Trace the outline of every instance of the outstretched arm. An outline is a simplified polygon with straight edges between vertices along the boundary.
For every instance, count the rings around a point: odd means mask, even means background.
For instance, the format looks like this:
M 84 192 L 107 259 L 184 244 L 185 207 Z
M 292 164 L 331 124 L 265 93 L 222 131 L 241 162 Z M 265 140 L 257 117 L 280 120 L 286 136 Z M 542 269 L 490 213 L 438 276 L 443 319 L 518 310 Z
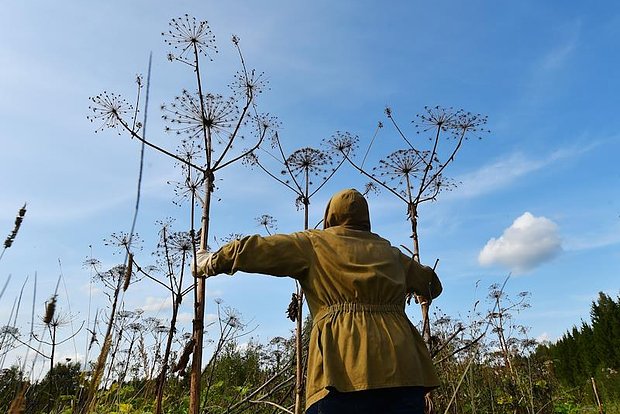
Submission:
M 222 273 L 232 274 L 239 271 L 272 275 L 277 276 L 288 276 L 298 279 L 304 276 L 310 267 L 313 251 L 310 239 L 302 232 L 286 235 L 275 235 L 264 237 L 256 235 L 233 241 L 216 252 L 211 254 L 209 259 L 202 260 L 198 272 L 209 276 Z

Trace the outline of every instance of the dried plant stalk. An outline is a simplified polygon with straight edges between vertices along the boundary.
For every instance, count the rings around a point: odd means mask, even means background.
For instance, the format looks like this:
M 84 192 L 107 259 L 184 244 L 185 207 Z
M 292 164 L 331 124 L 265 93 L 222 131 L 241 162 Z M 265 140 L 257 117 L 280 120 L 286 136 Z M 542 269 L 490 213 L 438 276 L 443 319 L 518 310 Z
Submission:
M 194 340 L 193 338 L 188 341 L 183 350 L 182 354 L 179 359 L 177 363 L 171 372 L 173 373 L 181 371 L 186 368 L 189 361 L 189 358 L 193 351 L 194 345 Z
M 9 235 L 5 241 L 4 244 L 5 249 L 11 247 L 20 228 L 23 221 L 23 219 L 26 213 L 26 204 L 24 204 L 24 206 L 18 211 L 18 215 L 16 217 L 14 226 L 13 230 Z
M 123 291 L 126 291 L 130 285 L 133 268 L 133 262 L 134 264 L 133 257 L 133 253 L 130 252 L 128 256 L 128 265 L 124 276 L 124 280 Z
M 43 320 L 44 324 L 48 325 L 51 323 L 55 313 L 56 308 L 57 296 L 58 295 L 53 295 L 50 300 L 50 301 L 46 303 L 46 310 L 45 315 Z
M 105 367 L 105 363 L 112 344 L 112 339 L 109 334 L 105 339 L 105 340 L 97 361 L 96 367 L 92 375 L 89 387 L 89 391 L 84 408 L 81 412 L 85 414 L 93 411 L 96 404 L 96 400 L 97 388 L 103 375 Z
M 13 400 L 12 401 L 7 414 L 21 414 L 25 412 L 25 393 L 27 385 L 24 383 Z
M 14 227 L 12 231 L 7 237 L 4 242 L 4 249 L 0 253 L 0 258 L 1 260 L 6 250 L 11 247 L 18 233 L 26 213 L 26 203 L 19 211 L 17 215 L 15 221 Z

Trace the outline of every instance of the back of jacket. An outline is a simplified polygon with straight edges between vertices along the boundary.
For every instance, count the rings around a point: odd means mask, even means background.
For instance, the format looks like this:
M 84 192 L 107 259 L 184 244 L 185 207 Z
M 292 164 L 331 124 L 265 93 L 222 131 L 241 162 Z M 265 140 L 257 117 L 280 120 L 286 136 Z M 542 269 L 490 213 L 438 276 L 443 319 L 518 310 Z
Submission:
M 441 291 L 441 284 L 432 269 L 418 264 L 390 245 L 388 241 L 371 232 L 367 205 L 362 195 L 354 190 L 346 190 L 335 195 L 327 206 L 325 217 L 325 229 L 265 237 L 251 236 L 225 246 L 213 256 L 213 267 L 219 272 L 233 273 L 238 270 L 282 276 L 290 276 L 298 280 L 303 288 L 313 321 L 309 350 L 306 390 L 306 407 L 326 396 L 330 388 L 343 392 L 378 388 L 412 386 L 437 387 L 439 383 L 426 347 L 420 335 L 405 314 L 405 294 L 411 291 L 428 297 L 436 297 Z

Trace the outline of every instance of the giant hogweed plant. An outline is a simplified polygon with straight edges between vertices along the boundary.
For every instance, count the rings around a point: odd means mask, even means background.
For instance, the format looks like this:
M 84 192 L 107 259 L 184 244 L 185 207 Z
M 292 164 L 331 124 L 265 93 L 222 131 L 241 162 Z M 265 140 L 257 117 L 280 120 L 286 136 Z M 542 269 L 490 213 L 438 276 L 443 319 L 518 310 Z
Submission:
M 454 162 L 465 141 L 474 136 L 481 138 L 483 133 L 488 132 L 485 128 L 487 117 L 483 115 L 439 106 L 431 107 L 426 106 L 422 113 L 417 115 L 413 122 L 416 129 L 416 136 L 424 138 L 415 140 L 409 137 L 396 119 L 392 109 L 386 107 L 385 114 L 389 123 L 393 128 L 394 134 L 403 147 L 387 155 L 371 168 L 364 166 L 379 133 L 385 126 L 380 121 L 361 162 L 350 157 L 350 147 L 358 144 L 358 138 L 348 133 L 336 133 L 327 143 L 342 155 L 354 169 L 370 180 L 367 189 L 384 189 L 402 202 L 405 206 L 411 230 L 412 247 L 410 251 L 414 260 L 420 262 L 420 247 L 418 227 L 419 219 L 418 215 L 420 203 L 436 201 L 439 195 L 456 187 L 457 183 L 443 174 L 447 167 Z M 423 334 L 428 346 L 431 339 L 428 313 L 428 297 L 415 298 L 421 305 L 423 320 Z
M 92 98 L 90 121 L 102 123 L 99 129 L 112 128 L 137 140 L 167 157 L 193 173 L 183 175 L 192 177 L 187 181 L 192 197 L 202 208 L 200 223 L 200 249 L 207 250 L 212 194 L 216 191 L 215 180 L 220 171 L 242 159 L 256 149 L 271 132 L 265 116 L 257 112 L 256 98 L 266 87 L 264 74 L 247 68 L 240 46 L 240 40 L 236 35 L 231 38 L 239 57 L 240 68 L 230 84 L 232 94 L 225 96 L 209 91 L 203 71 L 204 61 L 211 62 L 217 53 L 216 39 L 207 22 L 185 15 L 169 21 L 169 29 L 162 33 L 165 43 L 173 49 L 168 55 L 168 60 L 179 63 L 187 67 L 194 78 L 195 90 L 185 89 L 169 103 L 162 105 L 163 118 L 167 123 L 166 132 L 180 139 L 180 150 L 174 151 L 147 138 L 137 117 L 138 110 L 117 94 L 104 92 Z M 194 288 L 193 356 L 190 380 L 190 413 L 197 414 L 201 410 L 200 386 L 202 362 L 204 319 L 206 287 L 204 278 L 196 278 Z M 243 147 L 240 142 L 251 135 L 252 142 Z M 189 157 L 186 150 L 188 146 L 196 150 Z M 193 225 L 190 231 L 193 237 L 195 233 Z M 203 190 L 198 195 L 198 186 Z M 194 203 L 190 208 L 194 214 Z

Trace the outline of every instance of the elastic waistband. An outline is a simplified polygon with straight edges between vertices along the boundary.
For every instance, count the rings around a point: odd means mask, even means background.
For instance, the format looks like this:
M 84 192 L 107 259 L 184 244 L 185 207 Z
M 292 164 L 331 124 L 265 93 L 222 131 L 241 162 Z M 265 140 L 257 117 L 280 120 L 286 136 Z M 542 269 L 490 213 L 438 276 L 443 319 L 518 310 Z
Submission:
M 380 313 L 404 313 L 404 309 L 402 304 L 375 304 L 352 302 L 345 302 L 334 304 L 320 308 L 314 316 L 314 323 L 316 323 L 328 316 L 340 313 L 357 313 L 361 312 Z

